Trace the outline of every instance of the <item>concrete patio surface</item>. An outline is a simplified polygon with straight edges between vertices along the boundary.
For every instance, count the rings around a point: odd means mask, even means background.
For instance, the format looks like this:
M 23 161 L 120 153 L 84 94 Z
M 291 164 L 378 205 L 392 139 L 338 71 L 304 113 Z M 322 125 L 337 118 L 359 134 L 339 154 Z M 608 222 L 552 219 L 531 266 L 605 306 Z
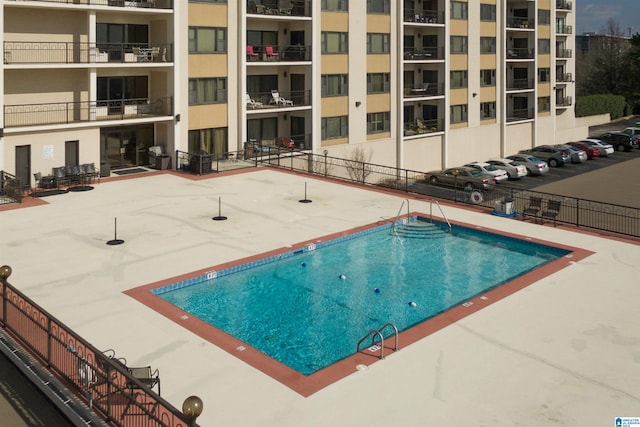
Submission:
M 11 283 L 98 348 L 113 349 L 133 366 L 149 365 L 161 371 L 163 397 L 180 409 L 184 398 L 194 394 L 202 397 L 204 410 L 198 421 L 201 426 L 472 426 L 613 426 L 617 416 L 640 416 L 640 332 L 637 309 L 640 298 L 640 248 L 637 241 L 604 236 L 563 226 L 539 225 L 446 204 L 443 209 L 449 218 L 477 226 L 582 248 L 594 254 L 407 347 L 394 354 L 323 389 L 306 398 L 122 293 L 129 289 L 395 216 L 405 197 L 266 168 L 251 171 L 196 179 L 165 171 L 124 179 L 104 180 L 91 191 L 47 197 L 39 205 L 0 211 L 0 263 L 12 266 Z M 429 199 L 410 200 L 411 211 L 429 213 Z M 114 235 L 114 218 L 122 246 L 105 245 Z M 211 221 L 219 212 L 219 202 L 226 221 Z M 312 203 L 303 203 L 305 184 Z

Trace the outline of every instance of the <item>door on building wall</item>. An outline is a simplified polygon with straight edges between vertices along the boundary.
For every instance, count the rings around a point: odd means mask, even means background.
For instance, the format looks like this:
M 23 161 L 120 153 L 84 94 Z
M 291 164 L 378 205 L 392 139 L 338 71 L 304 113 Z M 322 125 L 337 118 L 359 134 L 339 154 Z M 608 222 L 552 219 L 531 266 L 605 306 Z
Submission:
M 311 142 L 307 142 L 305 127 L 305 117 L 293 117 L 292 115 L 290 122 L 290 137 L 294 142 L 296 148 L 301 149 L 311 149 Z
M 134 127 L 105 128 L 101 129 L 101 163 L 108 163 L 112 169 L 123 168 L 148 164 L 148 148 L 154 144 L 153 125 L 143 125 Z
M 15 172 L 16 178 L 20 180 L 23 189 L 27 189 L 31 187 L 31 145 L 25 145 L 23 146 L 16 146 L 15 151 Z
M 79 165 L 79 140 L 74 140 L 72 141 L 65 141 L 65 165 Z
M 290 85 L 291 93 L 291 99 L 294 103 L 294 105 L 310 105 L 310 99 L 306 99 L 305 88 L 305 78 L 304 74 L 291 74 L 291 87 Z

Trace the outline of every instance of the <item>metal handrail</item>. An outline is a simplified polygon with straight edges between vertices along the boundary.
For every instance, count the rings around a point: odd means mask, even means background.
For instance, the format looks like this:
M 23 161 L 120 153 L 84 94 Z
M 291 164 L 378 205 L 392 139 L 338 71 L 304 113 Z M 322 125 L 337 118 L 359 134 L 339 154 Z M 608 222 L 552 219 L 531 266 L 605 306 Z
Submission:
M 375 336 L 379 336 L 380 338 L 380 354 L 379 358 L 384 360 L 384 338 L 380 331 L 378 330 L 370 330 L 358 343 L 356 352 L 359 353 L 360 351 L 360 344 L 366 339 L 371 336 L 373 336 L 370 346 L 373 346 L 375 343 Z
M 430 219 L 432 219 L 432 207 L 434 203 L 436 204 L 442 216 L 445 220 L 448 225 L 449 229 L 450 232 L 452 229 L 451 223 L 449 221 L 442 208 L 438 201 L 434 199 L 433 198 L 430 204 Z

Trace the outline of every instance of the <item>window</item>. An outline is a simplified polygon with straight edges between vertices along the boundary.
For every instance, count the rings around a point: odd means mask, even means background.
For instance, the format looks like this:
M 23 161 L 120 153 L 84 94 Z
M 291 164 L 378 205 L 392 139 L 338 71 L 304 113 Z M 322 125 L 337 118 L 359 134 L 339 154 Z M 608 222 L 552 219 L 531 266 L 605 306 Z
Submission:
M 189 79 L 189 105 L 196 105 L 218 103 L 226 102 L 227 98 L 226 78 L 199 78 Z
M 488 4 L 481 4 L 480 7 L 480 20 L 482 21 L 486 21 L 495 22 L 496 20 L 496 5 Z
M 550 52 L 550 39 L 539 39 L 538 42 L 538 53 L 541 54 L 549 54 Z
M 228 152 L 227 132 L 227 128 L 209 128 L 205 129 L 189 130 L 188 135 L 188 149 L 190 153 L 201 153 L 201 151 L 205 151 L 210 154 L 222 154 Z
M 495 69 L 482 69 L 484 70 L 480 70 L 480 83 L 482 87 L 495 86 L 496 84 L 496 74 Z
M 468 75 L 466 69 L 461 71 L 451 71 L 450 74 L 451 81 L 450 85 L 451 89 L 460 88 L 467 88 L 467 77 Z
M 335 117 L 326 117 L 321 119 L 321 139 L 324 140 L 336 138 L 342 138 L 348 136 L 348 116 L 337 116 Z
M 348 33 L 340 32 L 322 32 L 321 37 L 321 54 L 329 54 L 348 53 Z
M 544 9 L 539 9 L 538 12 L 538 24 L 541 25 L 550 25 L 551 19 L 551 15 L 550 10 Z
M 321 97 L 344 96 L 348 96 L 348 78 L 346 74 L 337 74 L 331 75 L 327 74 L 321 76 Z
M 480 118 L 481 120 L 486 119 L 495 119 L 496 117 L 496 102 L 485 102 L 480 104 Z
M 390 0 L 367 0 L 367 13 L 378 14 L 390 14 Z
M 451 119 L 450 119 L 452 124 L 457 123 L 462 123 L 467 121 L 467 107 L 466 103 L 461 105 L 454 105 L 450 107 L 451 115 Z
M 367 33 L 367 54 L 386 54 L 390 52 L 390 34 L 386 33 Z
M 496 51 L 496 38 L 494 37 L 481 37 L 480 40 L 480 50 L 481 54 L 494 54 Z
M 222 4 L 226 4 L 227 2 L 227 0 L 189 0 L 189 3 L 203 3 Z
M 466 2 L 452 1 L 451 4 L 451 19 L 460 19 L 464 20 L 468 19 L 468 5 Z
M 546 83 L 550 82 L 550 68 L 539 68 L 538 71 L 538 82 L 541 83 Z
M 390 112 L 379 112 L 375 113 L 367 113 L 367 134 L 372 134 L 390 131 Z
M 226 44 L 226 28 L 200 27 L 189 27 L 188 34 L 188 43 L 189 53 L 217 53 L 226 52 L 227 49 Z
M 550 111 L 550 97 L 539 97 L 538 100 L 538 111 L 541 112 Z
M 390 93 L 390 73 L 368 73 L 367 76 L 367 94 L 384 93 Z
M 348 0 L 321 0 L 321 9 L 327 11 L 348 11 Z
M 451 36 L 451 53 L 454 54 L 462 54 L 467 53 L 467 36 Z

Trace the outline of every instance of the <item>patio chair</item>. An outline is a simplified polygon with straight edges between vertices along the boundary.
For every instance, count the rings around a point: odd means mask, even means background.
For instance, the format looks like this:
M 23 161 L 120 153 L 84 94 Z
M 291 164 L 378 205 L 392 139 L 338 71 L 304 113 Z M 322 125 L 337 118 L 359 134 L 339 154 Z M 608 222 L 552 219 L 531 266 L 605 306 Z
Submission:
M 279 54 L 278 53 L 274 51 L 273 46 L 266 46 L 265 49 L 266 59 L 269 60 L 277 60 L 279 56 Z
M 560 211 L 561 207 L 561 202 L 558 200 L 548 200 L 547 202 L 546 209 L 542 211 L 541 216 L 542 220 L 546 219 L 553 220 L 554 228 L 556 225 L 556 221 Z
M 246 93 L 245 98 L 247 107 L 254 109 L 259 108 L 263 106 L 263 103 L 252 99 L 249 93 Z
M 535 221 L 542 207 L 542 198 L 535 196 L 530 196 L 528 205 L 522 210 L 522 220 L 524 221 L 527 215 L 532 215 Z
M 59 167 L 56 167 L 52 170 L 57 186 L 66 186 L 70 183 L 70 179 L 67 175 L 66 172 L 66 168 L 63 166 Z
M 246 47 L 246 51 L 247 61 L 254 61 L 258 60 L 258 55 L 259 54 L 254 51 L 254 47 L 251 45 L 247 45 Z
M 122 418 L 127 415 L 145 415 L 145 412 L 139 409 L 142 405 L 151 407 L 146 411 L 154 413 L 158 404 L 157 400 L 148 394 L 156 387 L 158 396 L 160 396 L 160 379 L 158 370 L 152 370 L 149 365 L 144 367 L 126 367 L 130 375 L 134 380 L 128 377 L 125 383 L 125 389 L 129 395 L 126 406 L 122 414 Z
M 293 106 L 293 102 L 292 100 L 288 100 L 280 96 L 279 91 L 277 90 L 271 90 L 272 98 L 269 103 L 269 104 L 273 104 L 283 106 Z

